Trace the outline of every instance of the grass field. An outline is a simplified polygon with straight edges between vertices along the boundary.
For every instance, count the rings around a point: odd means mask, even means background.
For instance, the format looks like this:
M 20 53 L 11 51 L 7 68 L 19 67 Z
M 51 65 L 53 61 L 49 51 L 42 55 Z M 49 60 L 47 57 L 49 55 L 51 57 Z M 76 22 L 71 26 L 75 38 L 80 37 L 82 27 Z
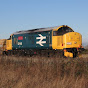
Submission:
M 74 58 L 76 59 L 68 58 L 61 58 L 57 57 L 53 58 L 43 57 L 37 56 L 29 57 L 25 57 L 7 56 L 0 56 L 0 88 L 88 88 L 88 59 L 87 55 L 85 58 L 84 56 L 80 58 Z

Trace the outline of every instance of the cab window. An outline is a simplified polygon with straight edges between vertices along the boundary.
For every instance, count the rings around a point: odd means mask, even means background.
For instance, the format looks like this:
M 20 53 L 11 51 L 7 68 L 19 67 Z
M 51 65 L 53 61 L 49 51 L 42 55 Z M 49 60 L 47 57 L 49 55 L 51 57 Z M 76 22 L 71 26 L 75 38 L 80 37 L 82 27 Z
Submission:
M 59 31 L 53 31 L 53 36 L 60 36 L 65 34 L 66 33 L 70 32 L 74 32 L 71 28 L 67 27 L 62 27 L 57 30 Z
M 53 36 L 57 36 L 57 31 L 53 31 Z

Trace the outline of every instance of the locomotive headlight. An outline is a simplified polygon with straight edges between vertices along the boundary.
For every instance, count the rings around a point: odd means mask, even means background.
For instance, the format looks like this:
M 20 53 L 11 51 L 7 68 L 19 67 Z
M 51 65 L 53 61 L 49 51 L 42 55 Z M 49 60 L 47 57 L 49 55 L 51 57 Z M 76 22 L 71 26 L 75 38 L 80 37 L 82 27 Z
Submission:
M 67 42 L 67 45 L 72 45 L 72 42 Z

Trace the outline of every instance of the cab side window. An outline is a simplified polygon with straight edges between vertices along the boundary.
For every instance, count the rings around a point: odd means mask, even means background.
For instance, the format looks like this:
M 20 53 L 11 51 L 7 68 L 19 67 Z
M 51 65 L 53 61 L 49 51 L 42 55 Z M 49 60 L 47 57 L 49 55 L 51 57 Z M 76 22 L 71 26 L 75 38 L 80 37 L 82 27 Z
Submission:
M 57 31 L 53 31 L 53 36 L 57 36 Z
M 61 27 L 57 32 L 58 37 L 59 36 L 64 34 L 63 27 Z
M 63 35 L 64 31 L 63 33 L 63 28 L 59 28 L 61 29 L 58 29 L 58 31 L 53 31 L 53 36 L 58 36 Z
M 53 31 L 53 36 L 60 36 L 65 34 L 69 32 L 75 32 L 73 30 L 67 27 L 63 27 L 59 28 L 57 31 Z

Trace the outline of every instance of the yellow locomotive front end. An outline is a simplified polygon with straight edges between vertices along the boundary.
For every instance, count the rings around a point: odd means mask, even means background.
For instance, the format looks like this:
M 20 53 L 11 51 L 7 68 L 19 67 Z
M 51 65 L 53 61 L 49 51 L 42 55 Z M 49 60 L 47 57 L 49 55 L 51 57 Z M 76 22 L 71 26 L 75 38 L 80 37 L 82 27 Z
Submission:
M 70 32 L 63 35 L 63 46 L 64 52 L 64 56 L 69 57 L 76 57 L 78 53 L 80 48 L 82 48 L 82 37 L 80 33 L 74 32 Z
M 56 50 L 63 50 L 63 52 L 64 56 L 69 57 L 76 57 L 78 55 L 79 51 L 80 48 L 81 50 L 82 46 L 82 38 L 81 34 L 73 31 L 69 26 L 65 25 L 61 26 L 56 29 L 53 29 L 52 38 L 52 48 Z

